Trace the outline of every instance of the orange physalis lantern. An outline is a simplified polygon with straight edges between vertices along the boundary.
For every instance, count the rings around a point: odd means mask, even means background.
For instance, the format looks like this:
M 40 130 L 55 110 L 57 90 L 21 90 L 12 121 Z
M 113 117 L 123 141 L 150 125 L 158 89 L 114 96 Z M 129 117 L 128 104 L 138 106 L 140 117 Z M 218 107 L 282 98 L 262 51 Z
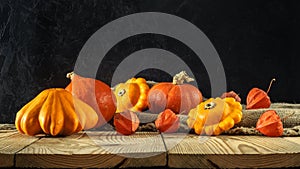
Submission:
M 265 108 L 269 108 L 271 104 L 270 97 L 269 99 L 268 93 L 272 84 L 275 79 L 272 79 L 268 88 L 267 92 L 264 91 L 258 88 L 255 88 L 251 89 L 247 96 L 246 105 L 246 109 L 252 109 Z
M 280 118 L 274 110 L 269 110 L 262 114 L 257 122 L 256 127 L 256 129 L 266 136 L 275 137 L 281 136 L 283 133 L 283 126 L 282 122 Z
M 136 114 L 137 113 L 135 113 L 131 111 L 127 110 L 125 111 L 120 113 L 116 113 L 114 117 L 114 125 L 117 132 L 124 135 L 129 135 L 135 133 L 136 130 L 138 129 L 140 121 Z
M 175 132 L 179 129 L 180 125 L 180 121 L 178 116 L 171 110 L 169 109 L 167 109 L 165 110 L 159 114 L 157 120 L 156 118 L 155 124 L 156 128 L 161 132 L 170 133 Z

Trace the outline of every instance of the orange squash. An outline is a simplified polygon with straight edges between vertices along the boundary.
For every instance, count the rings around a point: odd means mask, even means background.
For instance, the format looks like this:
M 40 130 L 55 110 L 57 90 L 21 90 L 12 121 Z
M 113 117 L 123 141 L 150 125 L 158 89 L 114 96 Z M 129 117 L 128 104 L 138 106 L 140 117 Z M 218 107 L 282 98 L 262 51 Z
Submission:
M 95 125 L 96 128 L 101 126 L 105 124 L 112 119 L 116 110 L 116 99 L 114 94 L 109 86 L 103 82 L 95 79 L 82 77 L 72 72 L 68 74 L 67 73 L 67 77 L 71 79 L 71 82 L 65 89 L 69 91 L 75 96 L 89 105 L 97 112 L 98 116 L 98 121 L 96 127 Z
M 73 97 L 72 94 L 65 90 L 60 88 L 51 88 L 43 91 L 18 111 L 16 116 L 15 123 L 17 130 L 21 133 L 26 134 L 31 136 L 44 133 L 48 135 L 56 136 L 59 135 L 63 136 L 72 134 L 80 131 L 83 129 L 89 129 L 94 127 L 98 121 L 98 117 L 95 111 L 88 105 L 82 101 L 77 98 Z
M 126 111 L 118 113 L 115 113 L 114 119 L 114 123 L 115 129 L 118 133 L 125 135 L 129 135 L 135 133 L 135 132 L 138 128 L 140 123 L 140 121 L 136 114 L 137 113 L 131 112 L 133 111 L 126 110 Z
M 211 98 L 201 103 L 195 108 L 190 111 L 188 115 L 187 124 L 190 128 L 194 129 L 195 133 L 201 135 L 199 134 L 212 135 L 219 135 L 224 131 L 228 130 L 241 121 L 242 115 L 242 108 L 241 104 L 231 97 L 228 97 L 223 99 L 219 98 Z
M 199 90 L 199 89 L 194 86 L 190 84 L 185 84 L 182 82 L 186 81 L 188 82 L 193 80 L 192 78 L 188 77 L 186 73 L 184 71 L 174 76 L 173 81 L 173 83 L 169 82 L 162 82 L 155 85 L 151 88 L 148 94 L 148 106 L 150 111 L 154 113 L 159 113 L 165 110 L 166 109 L 171 109 L 174 113 L 179 114 L 179 113 L 186 114 L 193 108 L 197 106 L 202 100 L 203 99 L 202 94 Z
M 247 96 L 246 105 L 246 109 L 252 109 L 265 108 L 269 108 L 271 104 L 270 97 L 269 99 L 268 93 L 272 84 L 275 79 L 272 79 L 271 81 L 268 89 L 267 92 L 264 91 L 258 88 L 252 88 L 249 92 Z
M 117 101 L 117 111 L 115 112 L 122 112 L 129 109 L 129 110 L 137 112 L 138 111 L 142 111 L 146 109 L 147 107 L 147 96 L 149 89 L 149 87 L 144 78 L 132 78 L 123 83 L 121 83 L 116 86 L 114 91 Z

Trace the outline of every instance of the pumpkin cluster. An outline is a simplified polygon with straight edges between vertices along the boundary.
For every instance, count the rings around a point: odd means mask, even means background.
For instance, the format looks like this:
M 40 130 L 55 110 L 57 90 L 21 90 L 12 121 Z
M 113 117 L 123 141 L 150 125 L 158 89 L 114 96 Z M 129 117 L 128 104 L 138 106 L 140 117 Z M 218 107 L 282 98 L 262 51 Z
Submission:
M 54 136 L 66 136 L 84 130 L 100 127 L 111 122 L 116 132 L 125 135 L 129 135 L 135 133 L 138 129 L 141 122 L 136 113 L 146 111 L 157 115 L 157 119 L 153 121 L 157 130 L 165 133 L 178 132 L 181 122 L 179 116 L 183 115 L 187 116 L 186 125 L 197 134 L 214 135 L 218 135 L 230 129 L 242 120 L 242 113 L 241 98 L 233 91 L 227 92 L 216 98 L 210 98 L 204 101 L 201 91 L 196 87 L 188 83 L 194 80 L 183 71 L 174 76 L 173 82 L 160 82 L 156 83 L 152 86 L 143 78 L 139 77 L 137 78 L 133 77 L 122 83 L 117 84 L 114 88 L 110 88 L 107 84 L 99 80 L 91 78 L 83 77 L 73 72 L 66 74 L 71 81 L 65 88 L 54 88 L 46 89 L 25 105 L 17 112 L 15 122 L 16 127 L 20 133 L 33 136 L 39 134 L 44 134 Z M 275 111 L 269 111 L 262 115 L 257 124 L 256 129 L 268 136 L 280 136 L 282 133 L 282 124 Z M 271 103 L 268 95 L 271 85 L 274 80 L 272 80 L 266 93 L 258 88 L 254 88 L 248 93 L 246 109 L 269 108 Z

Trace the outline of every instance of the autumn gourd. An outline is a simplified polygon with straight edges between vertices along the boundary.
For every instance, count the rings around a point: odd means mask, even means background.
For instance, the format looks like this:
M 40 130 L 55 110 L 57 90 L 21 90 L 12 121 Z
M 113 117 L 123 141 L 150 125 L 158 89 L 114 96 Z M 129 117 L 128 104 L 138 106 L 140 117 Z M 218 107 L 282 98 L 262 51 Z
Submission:
M 171 110 L 169 109 L 167 109 L 160 113 L 159 112 L 157 119 L 156 118 L 155 122 L 156 130 L 157 128 L 160 132 L 169 133 L 175 132 L 179 129 L 180 125 L 180 120 L 178 116 Z
M 116 99 L 111 89 L 108 85 L 103 82 L 99 80 L 90 78 L 86 78 L 76 74 L 73 72 L 67 74 L 67 77 L 71 79 L 71 80 L 70 84 L 65 88 L 69 91 L 75 96 L 89 105 L 97 112 L 98 116 L 98 121 L 95 127 L 99 127 L 105 124 L 110 120 L 112 119 L 116 110 Z
M 116 86 L 114 92 L 115 95 L 117 100 L 117 111 L 115 112 L 122 112 L 126 110 L 129 110 L 137 112 L 138 111 L 142 111 L 146 109 L 147 107 L 147 95 L 149 90 L 149 86 L 144 78 L 132 78 L 123 83 L 121 83 Z
M 26 134 L 31 136 L 44 133 L 48 135 L 56 136 L 60 135 L 63 136 L 70 135 L 77 132 L 81 131 L 83 129 L 89 129 L 94 127 L 98 121 L 98 117 L 95 111 L 88 105 L 82 101 L 77 98 L 73 97 L 72 94 L 64 89 L 58 88 L 51 88 L 43 91 L 18 111 L 16 116 L 15 123 L 17 130 L 21 133 Z
M 191 110 L 188 115 L 187 123 L 188 127 L 194 129 L 195 133 L 201 135 L 199 134 L 212 135 L 218 135 L 225 131 L 229 130 L 231 128 L 236 124 L 240 122 L 242 117 L 242 108 L 241 104 L 231 97 L 228 97 L 223 99 L 219 98 L 211 98 L 201 103 L 195 108 Z
M 269 99 L 268 93 L 270 90 L 272 84 L 275 79 L 272 79 L 268 88 L 267 92 L 264 91 L 258 88 L 252 88 L 249 92 L 247 96 L 246 105 L 246 109 L 252 109 L 265 108 L 269 108 L 271 104 L 270 97 Z
M 113 125 L 114 123 L 115 129 L 116 131 L 121 134 L 125 135 L 129 135 L 135 133 L 135 132 L 138 128 L 140 123 L 140 121 L 135 112 L 134 112 L 127 110 L 126 111 L 118 113 L 115 113 L 114 118 Z
M 161 82 L 154 85 L 150 90 L 148 94 L 148 104 L 149 110 L 153 113 L 159 113 L 165 110 L 166 109 L 171 109 L 174 113 L 179 114 L 179 113 L 186 114 L 193 108 L 197 106 L 201 101 L 202 103 L 202 94 L 199 90 L 199 89 L 194 86 L 190 84 L 184 84 L 185 81 L 188 82 L 195 80 L 191 78 L 183 71 L 178 74 L 174 76 L 172 84 L 171 82 Z

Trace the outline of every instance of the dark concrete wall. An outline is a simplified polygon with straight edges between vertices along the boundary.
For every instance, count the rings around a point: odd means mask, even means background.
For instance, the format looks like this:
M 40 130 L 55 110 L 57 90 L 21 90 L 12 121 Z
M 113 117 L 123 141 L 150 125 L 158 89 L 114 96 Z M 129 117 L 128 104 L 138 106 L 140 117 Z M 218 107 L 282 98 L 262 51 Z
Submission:
M 299 45 L 300 5 L 299 1 L 271 0 L 247 0 L 243 1 L 235 0 L 188 0 L 184 1 L 174 0 L 145 0 L 141 1 L 133 0 L 47 0 L 0 0 L 0 123 L 13 123 L 17 111 L 40 92 L 46 88 L 55 87 L 65 87 L 70 81 L 64 77 L 68 71 L 72 71 L 78 55 L 82 47 L 90 36 L 105 24 L 120 17 L 137 12 L 155 11 L 172 14 L 183 18 L 194 24 L 205 33 L 212 43 L 220 56 L 225 70 L 228 90 L 234 90 L 239 93 L 244 103 L 248 92 L 252 87 L 259 87 L 266 90 L 270 80 L 275 76 L 277 80 L 269 94 L 273 102 L 300 103 L 299 90 L 300 83 L 299 76 Z M 110 50 L 100 67 L 98 79 L 110 84 L 112 72 L 121 60 L 120 58 L 125 57 L 135 51 L 145 48 L 154 47 L 169 50 L 183 58 L 190 67 L 199 67 L 196 74 L 199 87 L 205 97 L 210 97 L 211 90 L 208 76 L 201 62 L 194 60 L 197 56 L 185 45 L 171 38 L 160 35 L 146 34 L 132 37 L 124 40 Z M 137 76 L 144 76 L 150 80 L 170 81 L 169 75 L 157 70 L 148 70 L 142 72 Z

